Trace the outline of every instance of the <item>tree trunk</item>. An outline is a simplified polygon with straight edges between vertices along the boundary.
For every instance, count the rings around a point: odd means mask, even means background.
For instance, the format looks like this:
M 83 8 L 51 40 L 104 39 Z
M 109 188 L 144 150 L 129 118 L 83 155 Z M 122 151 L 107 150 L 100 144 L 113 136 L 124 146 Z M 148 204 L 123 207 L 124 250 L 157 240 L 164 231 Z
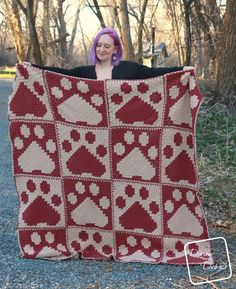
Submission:
M 68 36 L 66 25 L 63 12 L 63 4 L 64 0 L 58 0 L 57 3 L 58 7 L 57 9 L 59 22 L 60 24 L 58 28 L 59 37 L 60 39 L 61 57 L 62 61 L 61 66 L 64 67 L 67 63 L 68 58 L 67 45 L 66 37 Z
M 118 9 L 117 0 L 115 0 L 112 2 L 113 8 L 113 10 L 115 22 L 121 34 L 121 30 L 122 30 L 120 21 L 119 16 Z M 122 35 L 121 36 L 122 38 Z
M 191 9 L 191 15 L 190 17 L 192 21 L 192 34 L 194 38 L 194 43 L 193 47 L 194 51 L 194 67 L 195 65 L 197 75 L 202 78 L 203 76 L 203 53 L 204 47 L 202 39 L 202 31 L 197 20 L 196 14 L 194 10 L 195 9 Z
M 76 13 L 74 22 L 72 31 L 71 36 L 71 38 L 69 44 L 69 55 L 71 58 L 73 51 L 74 43 L 77 30 L 77 26 L 79 21 L 80 7 L 78 7 L 76 11 Z
M 35 25 L 34 6 L 34 1 L 32 0 L 28 0 L 27 3 L 27 17 L 29 28 L 30 33 L 30 37 L 33 48 L 33 56 L 36 63 L 40 65 L 43 65 L 42 55 L 41 54 L 40 45 L 36 29 Z
M 124 58 L 130 60 L 135 60 L 134 51 L 134 49 L 132 43 L 130 29 L 130 25 L 128 13 L 127 0 L 120 0 L 118 1 L 119 5 L 120 18 L 121 26 L 121 32 L 123 44 L 124 52 Z
M 16 45 L 17 55 L 19 61 L 21 62 L 25 60 L 24 45 L 23 41 L 24 41 L 22 36 L 23 34 L 23 33 L 20 20 L 19 10 L 17 5 L 14 0 L 13 2 L 12 0 L 12 10 L 13 14 L 12 16 L 13 26 L 12 26 L 14 33 L 14 37 Z
M 147 6 L 148 0 L 144 0 L 141 12 L 141 14 L 138 29 L 138 56 L 137 58 L 139 63 L 142 64 L 143 62 L 142 54 L 143 52 L 143 44 L 142 46 L 143 40 L 143 30 L 145 14 Z
M 192 0 L 183 0 L 184 6 L 185 25 L 185 41 L 186 45 L 185 54 L 185 65 L 190 67 L 191 59 L 192 39 L 190 23 L 190 6 L 192 2 Z
M 85 36 L 82 26 L 80 19 L 80 17 L 78 20 L 81 33 L 82 36 L 83 50 L 84 53 L 83 54 L 85 60 L 83 64 L 87 65 L 89 64 L 88 57 L 88 50 L 85 38 Z
M 204 51 L 207 51 L 204 56 L 209 58 L 210 59 L 206 59 L 205 64 L 204 73 L 204 77 L 209 78 L 211 71 L 212 77 L 213 79 L 216 68 L 216 62 L 215 64 L 216 55 L 213 37 L 210 27 L 210 23 L 205 19 L 203 14 L 202 13 L 202 6 L 199 0 L 194 0 L 194 6 L 197 17 L 196 16 L 196 21 L 197 23 L 203 31 L 204 33 L 205 43 L 204 47 L 205 47 Z
M 171 24 L 174 37 L 174 41 L 178 51 L 178 55 L 179 65 L 183 64 L 185 60 L 185 59 L 182 42 L 180 34 L 180 30 L 178 20 L 177 11 L 176 6 L 177 8 L 177 2 L 172 0 L 165 0 L 165 2 L 167 9 L 167 14 L 171 21 Z
M 22 36 L 23 34 L 22 27 L 21 25 L 19 11 L 17 3 L 13 0 L 11 2 L 11 10 L 7 3 L 7 1 L 5 1 L 6 6 L 8 9 L 8 11 L 12 11 L 7 15 L 8 22 L 9 21 L 12 32 L 14 38 L 17 55 L 17 58 L 19 62 L 23 62 L 25 59 L 24 44 L 24 40 Z
M 96 8 L 96 14 L 101 24 L 101 27 L 104 28 L 106 27 L 105 22 L 102 15 L 99 5 L 97 0 L 93 0 L 95 8 Z
M 29 28 L 29 31 L 30 41 L 33 48 L 33 57 L 35 62 L 40 65 L 43 65 L 43 63 L 38 36 L 35 25 L 36 11 L 35 9 L 34 11 L 35 4 L 37 5 L 37 2 L 35 3 L 34 0 L 27 0 L 26 5 L 27 3 L 27 5 L 26 9 L 20 0 L 15 0 L 25 15 L 26 17 Z
M 220 46 L 221 45 L 223 28 L 224 25 L 223 20 L 221 16 L 221 12 L 220 8 L 217 3 L 218 0 L 206 0 L 206 3 L 207 13 L 212 24 L 214 28 L 214 32 L 212 34 L 211 32 L 212 38 L 212 42 L 211 46 L 215 46 L 214 53 L 210 66 L 211 74 L 212 78 L 216 78 L 217 69 L 218 65 L 218 61 L 219 57 L 217 57 L 218 50 L 216 48 Z
M 226 11 L 224 17 L 224 25 L 222 39 L 219 56 L 219 62 L 217 74 L 217 89 L 221 97 L 225 97 L 225 102 L 229 104 L 233 99 L 232 95 L 234 97 L 233 106 L 236 113 L 236 58 L 235 54 L 236 48 L 236 0 L 228 0 L 227 2 Z
M 48 65 L 51 64 L 51 60 L 53 52 L 51 51 L 53 50 L 50 46 L 49 48 L 49 44 L 52 40 L 51 34 L 50 31 L 50 9 L 49 11 L 50 0 L 44 0 L 43 3 L 43 14 L 42 33 L 42 38 L 43 42 L 42 47 L 42 54 L 43 62 Z
M 220 9 L 217 5 L 217 0 L 206 0 L 206 2 L 210 18 L 212 23 L 214 27 L 215 32 L 216 32 L 220 31 L 223 26 L 223 21 L 221 17 L 220 16 Z

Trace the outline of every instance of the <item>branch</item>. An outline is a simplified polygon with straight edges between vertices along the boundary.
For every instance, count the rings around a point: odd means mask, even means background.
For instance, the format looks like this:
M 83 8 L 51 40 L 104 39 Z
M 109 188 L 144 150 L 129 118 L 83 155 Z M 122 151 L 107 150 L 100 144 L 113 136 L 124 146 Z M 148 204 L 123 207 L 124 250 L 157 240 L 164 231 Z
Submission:
M 65 9 L 64 16 L 66 15 L 67 11 L 71 5 L 72 4 L 68 4 Z
M 139 21 L 138 14 L 137 14 L 133 8 L 134 7 L 129 6 L 129 12 L 128 10 L 129 15 L 133 16 L 137 21 L 138 23 Z
M 25 7 L 24 6 L 20 0 L 15 0 L 25 15 L 27 15 L 27 8 Z
M 87 2 L 88 4 L 84 6 L 87 6 L 93 11 L 96 16 L 97 16 L 97 14 L 95 10 L 93 8 L 96 6 L 92 6 L 89 2 L 88 0 Z
M 10 51 L 15 49 L 15 46 L 11 47 L 6 47 L 6 49 L 9 53 Z
M 70 35 L 71 34 L 67 33 L 58 38 L 48 43 L 48 47 L 49 47 L 55 44 L 56 43 L 60 42 L 63 38 L 64 39 Z
M 151 18 L 151 22 L 152 24 L 152 20 L 155 14 L 159 4 L 160 0 L 158 0 L 152 14 L 150 20 Z

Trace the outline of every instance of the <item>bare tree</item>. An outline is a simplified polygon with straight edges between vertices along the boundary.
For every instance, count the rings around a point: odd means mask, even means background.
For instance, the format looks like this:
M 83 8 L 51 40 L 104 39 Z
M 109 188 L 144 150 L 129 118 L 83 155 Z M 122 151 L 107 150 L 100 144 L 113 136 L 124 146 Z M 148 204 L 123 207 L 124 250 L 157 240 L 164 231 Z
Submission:
M 121 32 L 122 28 L 121 27 L 121 23 L 119 17 L 119 13 L 118 9 L 119 7 L 117 1 L 118 0 L 115 0 L 111 3 L 113 3 L 113 11 L 114 15 L 111 16 L 114 16 L 115 22 L 120 32 Z
M 58 27 L 58 31 L 60 42 L 60 47 L 62 63 L 62 67 L 64 67 L 67 62 L 68 53 L 67 48 L 67 43 L 66 38 L 69 34 L 67 32 L 66 24 L 63 11 L 63 2 L 66 0 L 57 0 L 57 12 L 59 23 Z
M 139 0 L 138 11 L 136 8 L 138 7 L 133 7 L 135 6 L 129 4 L 128 8 L 129 8 L 128 12 L 130 17 L 133 17 L 137 23 L 137 25 L 133 28 L 135 28 L 132 32 L 135 30 L 135 31 L 138 36 L 139 25 L 140 21 L 140 17 L 143 5 L 141 5 L 141 1 Z M 150 32 L 149 30 L 151 26 L 153 16 L 152 15 L 148 21 L 146 17 L 145 18 L 146 12 L 145 10 L 145 12 L 144 19 L 142 27 L 142 36 L 144 36 L 143 33 L 145 34 L 145 39 L 148 39 L 150 42 Z M 135 39 L 138 37 L 135 35 Z M 146 10 L 148 10 L 147 8 L 146 6 Z M 137 39 L 137 43 L 138 43 L 138 39 Z M 132 42 L 135 43 L 135 41 Z M 142 41 L 144 40 L 143 38 Z M 147 0 L 143 0 L 145 1 Z
M 119 11 L 121 27 L 121 33 L 124 49 L 124 58 L 127 59 L 131 60 L 135 60 L 133 44 L 132 43 L 130 29 L 130 24 L 129 17 L 128 13 L 127 0 L 118 0 L 119 7 Z
M 20 15 L 18 6 L 16 2 L 17 1 L 12 0 L 10 1 L 4 0 L 4 2 L 6 10 L 5 16 L 9 24 L 10 25 L 14 40 L 17 54 L 18 61 L 21 62 L 25 60 L 25 47 L 24 43 L 23 32 L 20 19 Z
M 180 9 L 179 5 L 177 0 L 165 0 L 165 4 L 167 9 L 167 11 L 166 11 L 169 18 L 171 20 L 172 32 L 174 39 L 175 44 L 178 52 L 178 59 L 179 64 L 183 64 L 185 62 L 185 58 L 183 46 L 183 41 L 181 36 L 180 23 L 180 13 L 178 13 Z
M 11 30 L 9 26 L 9 22 L 7 20 L 5 16 L 4 7 L 0 7 L 3 8 L 3 11 L 0 10 L 0 13 L 3 17 L 0 22 L 0 66 L 7 65 L 14 65 L 15 58 L 11 57 L 15 55 L 15 49 L 14 40 L 12 39 Z
M 144 0 L 141 11 L 140 22 L 139 20 L 138 31 L 138 56 L 137 58 L 139 63 L 142 64 L 143 62 L 142 54 L 143 52 L 143 32 L 145 16 L 147 6 L 148 2 L 148 0 Z
M 104 19 L 100 9 L 100 6 L 97 0 L 93 0 L 93 4 L 92 6 L 88 0 L 87 3 L 88 5 L 97 17 L 100 23 L 102 28 L 105 28 L 106 27 Z
M 195 18 L 194 16 L 194 24 L 200 28 L 200 33 L 196 36 L 200 39 L 202 31 L 204 39 L 204 43 L 202 43 L 204 47 L 204 70 L 204 76 L 207 78 L 211 77 L 210 76 L 210 69 L 211 67 L 211 71 L 215 71 L 215 64 L 216 54 L 215 50 L 216 48 L 214 42 L 215 37 L 215 33 L 212 33 L 211 24 L 209 20 L 209 15 L 208 13 L 208 18 L 206 17 L 207 13 L 206 11 L 206 7 L 202 5 L 200 1 L 196 0 L 194 0 L 194 9 L 196 16 Z
M 224 17 L 224 22 L 222 40 L 221 45 L 219 48 L 220 53 L 219 54 L 219 62 L 217 74 L 217 89 L 221 97 L 223 96 L 225 98 L 225 102 L 228 103 L 233 99 L 233 106 L 236 113 L 236 58 L 235 54 L 236 48 L 236 1 L 232 0 L 227 0 L 226 11 Z
M 216 0 L 206 0 L 206 4 L 205 7 L 204 5 L 206 13 L 214 28 L 215 34 L 215 35 L 217 38 L 217 40 L 221 38 L 221 37 L 220 33 L 222 32 L 223 22 L 223 20 L 221 16 L 221 12 L 220 8 L 217 4 L 218 1 Z
M 79 17 L 79 20 L 78 20 L 81 33 L 82 37 L 82 43 L 83 51 L 83 55 L 84 63 L 82 64 L 88 64 L 88 49 L 86 41 L 86 37 L 84 33 L 83 28 Z
M 223 29 L 224 25 L 223 20 L 221 14 L 220 6 L 216 4 L 219 3 L 217 0 L 206 0 L 206 5 L 202 7 L 205 7 L 205 14 L 208 15 L 208 23 L 210 19 L 210 22 L 214 28 L 213 33 L 211 33 L 212 37 L 212 43 L 209 41 L 210 52 L 214 53 L 210 54 L 211 58 L 210 67 L 210 71 L 212 78 L 216 78 L 217 69 L 218 65 L 218 61 L 219 57 L 217 55 L 219 51 L 218 47 L 221 45 Z M 214 47 L 214 51 L 212 51 L 212 47 Z
M 40 45 L 37 32 L 36 30 L 35 21 L 36 15 L 35 8 L 37 5 L 37 1 L 31 0 L 27 0 L 26 5 L 26 7 L 24 7 L 24 6 L 20 0 L 16 0 L 17 3 L 25 15 L 26 17 L 29 28 L 29 32 L 32 45 L 33 49 L 33 55 L 35 62 L 41 65 L 43 65 L 42 55 L 41 52 Z
M 42 43 L 41 48 L 42 46 L 42 52 L 43 62 L 47 64 L 50 63 L 51 65 L 50 60 L 51 60 L 54 53 L 53 54 L 53 49 L 49 44 L 50 42 L 51 44 L 53 40 L 50 31 L 50 7 L 50 0 L 44 0 L 43 3 L 43 11 L 42 30 Z
M 74 44 L 77 30 L 77 26 L 79 21 L 80 10 L 80 6 L 78 6 L 76 10 L 76 12 L 74 20 L 73 27 L 71 35 L 71 38 L 69 44 L 69 55 L 72 55 L 73 51 Z
M 192 36 L 190 22 L 190 7 L 193 1 L 194 0 L 183 0 L 184 11 L 185 25 L 185 41 L 186 45 L 185 52 L 185 65 L 189 66 L 191 61 L 192 40 Z

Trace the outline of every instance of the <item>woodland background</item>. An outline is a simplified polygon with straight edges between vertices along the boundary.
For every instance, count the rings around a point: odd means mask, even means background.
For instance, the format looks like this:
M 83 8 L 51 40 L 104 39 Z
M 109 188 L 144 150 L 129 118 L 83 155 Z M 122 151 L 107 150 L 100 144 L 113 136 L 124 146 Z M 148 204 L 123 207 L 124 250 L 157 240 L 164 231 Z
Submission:
M 9 65 L 14 65 L 16 61 L 27 61 L 39 64 L 69 67 L 88 63 L 88 52 L 95 33 L 102 27 L 115 27 L 121 36 L 124 48 L 124 58 L 137 61 L 142 63 L 144 54 L 151 56 L 154 50 L 152 46 L 161 42 L 165 43 L 169 56 L 161 65 L 192 65 L 196 67 L 199 78 L 214 80 L 215 98 L 222 98 L 226 104 L 230 103 L 235 110 L 236 107 L 236 1 L 232 0 L 99 0 L 79 0 L 75 1 L 67 0 L 0 0 L 0 66 Z M 84 32 L 86 27 L 90 25 L 89 15 L 86 21 L 81 22 L 81 13 L 86 7 L 91 9 L 98 19 L 98 26 L 94 27 L 94 31 L 91 36 Z
M 114 27 L 120 34 L 124 49 L 124 58 L 151 65 L 153 60 L 157 55 L 155 48 L 161 43 L 165 43 L 164 57 L 158 62 L 162 66 L 181 65 L 194 66 L 205 98 L 199 113 L 197 132 L 198 163 L 203 204 L 205 207 L 208 220 L 213 226 L 228 229 L 235 233 L 236 207 L 236 41 L 236 0 L 84 0 L 38 0 L 0 0 L 0 65 L 3 69 L 7 66 L 14 66 L 16 62 L 26 61 L 42 65 L 58 66 L 67 68 L 88 64 L 88 56 L 90 47 L 95 34 L 102 27 Z M 88 17 L 81 16 L 87 8 Z M 96 20 L 96 24 L 92 21 L 91 14 Z

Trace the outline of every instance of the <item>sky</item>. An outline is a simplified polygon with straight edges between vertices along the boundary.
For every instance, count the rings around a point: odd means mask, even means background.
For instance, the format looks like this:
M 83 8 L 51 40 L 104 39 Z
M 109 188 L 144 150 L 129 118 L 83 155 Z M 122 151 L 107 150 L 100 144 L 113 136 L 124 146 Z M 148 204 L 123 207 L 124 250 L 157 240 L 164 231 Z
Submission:
M 80 19 L 82 27 L 84 32 L 89 38 L 93 37 L 99 28 L 100 27 L 98 19 L 89 7 L 85 7 L 81 10 L 80 15 Z M 76 12 L 74 6 L 72 5 L 68 11 L 67 15 L 70 17 L 74 18 L 75 12 Z M 70 32 L 70 31 L 73 27 L 72 28 L 73 23 L 73 19 L 71 24 L 71 27 L 69 24 L 68 27 L 67 26 L 69 34 Z M 77 33 L 78 33 L 80 29 L 78 24 L 78 29 Z

